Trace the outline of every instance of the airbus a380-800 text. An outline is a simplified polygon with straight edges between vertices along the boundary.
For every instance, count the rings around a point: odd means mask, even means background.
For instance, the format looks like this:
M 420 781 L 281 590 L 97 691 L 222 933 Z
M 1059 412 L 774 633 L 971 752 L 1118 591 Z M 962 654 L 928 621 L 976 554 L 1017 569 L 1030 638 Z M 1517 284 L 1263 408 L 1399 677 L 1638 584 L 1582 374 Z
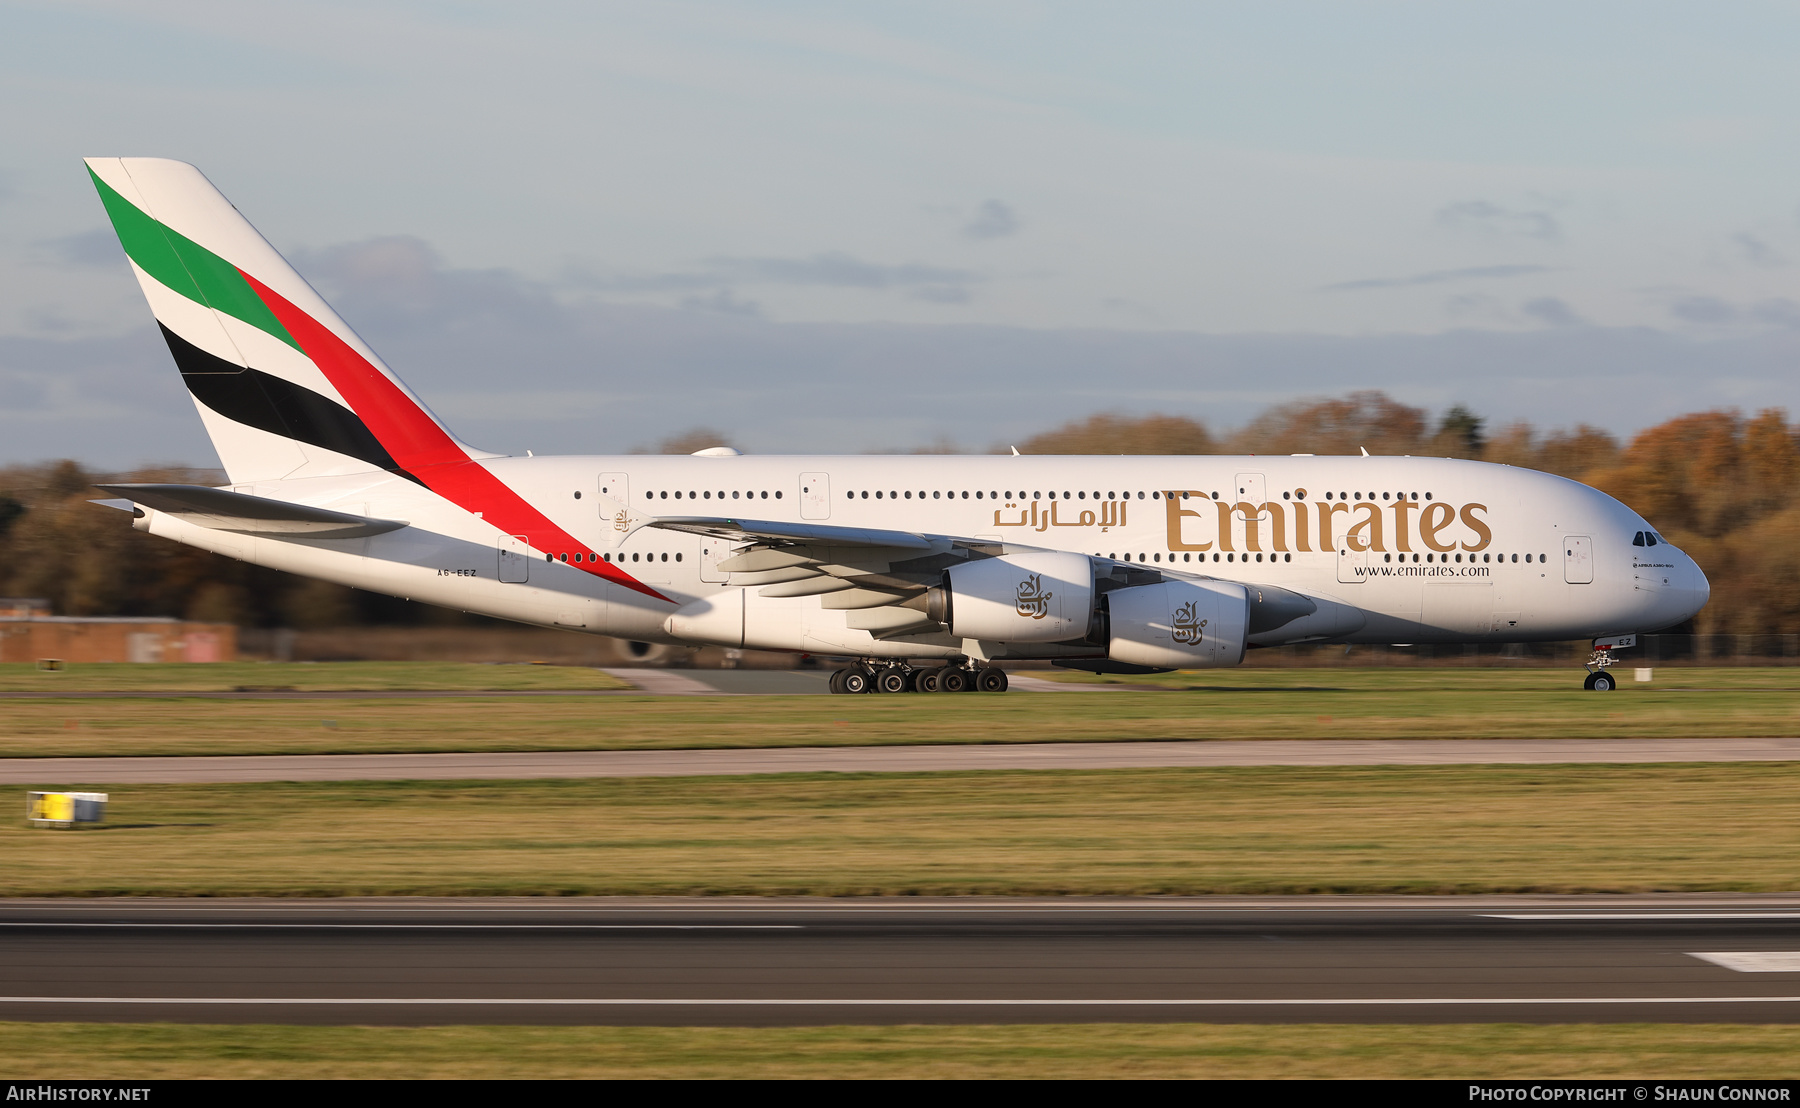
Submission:
M 1007 660 L 1037 659 L 1094 671 L 1135 672 L 1238 665 L 1249 648 L 1301 643 L 1505 643 L 1596 638 L 1597 655 L 1694 616 L 1710 593 L 1702 571 L 1625 504 L 1585 485 L 1543 473 L 1465 460 L 1375 456 L 748 456 L 720 447 L 689 456 L 508 457 L 458 441 L 193 165 L 165 159 L 91 158 L 88 169 L 229 479 L 228 486 L 107 485 L 139 530 L 259 565 L 507 620 L 637 640 L 796 652 L 856 660 L 833 676 L 834 691 L 1004 691 Z M 1605 666 L 1589 664 L 1588 688 L 1612 688 Z

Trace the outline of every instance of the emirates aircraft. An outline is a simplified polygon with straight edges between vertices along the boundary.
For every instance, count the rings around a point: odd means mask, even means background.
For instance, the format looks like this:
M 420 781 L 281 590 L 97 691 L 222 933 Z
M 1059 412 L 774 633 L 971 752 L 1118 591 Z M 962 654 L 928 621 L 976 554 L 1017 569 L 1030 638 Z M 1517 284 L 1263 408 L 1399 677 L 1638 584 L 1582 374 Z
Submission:
M 521 623 L 641 640 L 806 653 L 856 659 L 833 677 L 834 692 L 1006 690 L 1005 661 L 1030 659 L 1107 673 L 1238 665 L 1249 648 L 1302 643 L 1508 643 L 1595 638 L 1586 688 L 1612 689 L 1611 651 L 1694 616 L 1710 595 L 1704 573 L 1631 508 L 1587 486 L 1548 474 L 1466 460 L 1377 456 L 746 456 L 723 446 L 684 456 L 506 457 L 461 443 L 193 165 L 159 158 L 88 158 L 89 172 L 229 479 L 228 486 L 105 485 L 142 531 L 258 565 Z

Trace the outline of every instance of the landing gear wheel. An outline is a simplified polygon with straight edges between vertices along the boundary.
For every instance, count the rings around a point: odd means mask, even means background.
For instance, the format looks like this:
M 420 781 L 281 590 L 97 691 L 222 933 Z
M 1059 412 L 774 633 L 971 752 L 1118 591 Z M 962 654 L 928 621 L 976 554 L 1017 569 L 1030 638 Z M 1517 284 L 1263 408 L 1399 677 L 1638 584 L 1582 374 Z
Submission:
M 841 669 L 832 671 L 828 681 L 828 687 L 831 694 L 842 694 L 846 692 L 843 686 L 843 679 L 847 671 Z
M 957 693 L 968 691 L 970 687 L 970 681 L 968 672 L 960 667 L 950 666 L 939 670 L 938 690 L 947 693 Z
M 976 678 L 976 687 L 979 691 L 999 693 L 1007 691 L 1008 685 L 1008 678 L 1004 671 L 993 667 L 981 669 Z
M 881 672 L 876 680 L 877 689 L 883 693 L 903 693 L 909 691 L 909 675 L 905 670 L 898 667 L 891 667 Z
M 1584 682 L 1584 689 L 1605 692 L 1613 691 L 1616 687 L 1616 680 L 1607 672 L 1603 670 L 1589 673 Z
M 863 668 L 857 667 L 842 671 L 843 675 L 841 684 L 843 692 L 851 695 L 869 693 L 875 690 L 871 674 Z
M 919 670 L 916 675 L 914 683 L 916 691 L 923 693 L 934 693 L 940 691 L 940 676 L 943 670 L 938 667 Z

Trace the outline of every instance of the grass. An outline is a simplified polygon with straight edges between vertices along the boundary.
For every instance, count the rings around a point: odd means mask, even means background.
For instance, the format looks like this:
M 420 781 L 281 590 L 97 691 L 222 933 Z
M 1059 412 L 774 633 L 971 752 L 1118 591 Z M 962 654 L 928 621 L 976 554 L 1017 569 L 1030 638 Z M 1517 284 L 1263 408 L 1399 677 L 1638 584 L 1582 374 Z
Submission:
M 1433 691 L 1445 688 L 1478 688 L 1495 691 L 1539 691 L 1551 688 L 1579 687 L 1585 670 L 1577 662 L 1559 667 L 1400 666 L 1332 667 L 1241 667 L 1223 670 L 1179 670 L 1164 674 L 1130 675 L 1096 674 L 1058 668 L 1031 675 L 1069 685 L 1104 685 L 1132 689 L 1211 691 L 1321 687 L 1394 691 Z M 1648 684 L 1635 681 L 1635 667 L 1629 659 L 1609 670 L 1620 683 L 1619 692 L 1635 695 L 1675 691 L 1685 692 L 1744 690 L 1800 692 L 1800 666 L 1652 666 L 1653 678 Z
M 1544 1025 L 1485 1024 L 1382 1025 L 1097 1024 L 726 1028 L 465 1026 L 419 1027 L 36 1023 L 0 1023 L 0 1057 L 8 1058 L 13 1080 L 319 1079 L 324 1078 L 539 1079 L 550 1078 L 811 1078 L 1620 1079 L 1793 1079 L 1800 1076 L 1800 1027 L 1726 1024 Z
M 1577 671 L 1448 669 L 1435 671 L 1270 669 L 1186 675 L 1206 684 L 1188 696 L 1148 690 L 1103 693 L 940 696 L 569 697 L 342 700 L 28 699 L 7 701 L 0 717 L 0 757 L 695 748 L 1214 739 L 1417 738 L 1767 737 L 1800 735 L 1800 669 L 1666 671 L 1650 686 L 1627 683 L 1610 695 L 1582 691 Z M 445 669 L 532 678 L 540 668 L 418 665 L 422 681 Z
M 539 665 L 496 665 L 438 662 L 350 662 L 294 663 L 229 662 L 202 664 L 81 663 L 56 671 L 43 671 L 28 663 L 0 663 L 0 692 L 152 692 L 291 691 L 457 691 L 624 690 L 632 686 L 595 668 Z
M 19 821 L 0 826 L 0 896 L 226 896 L 730 894 L 741 895 L 1012 895 L 1768 891 L 1800 888 L 1800 763 L 1689 765 L 1249 768 L 446 782 L 358 782 L 96 787 L 112 793 L 108 826 L 74 831 L 32 830 Z

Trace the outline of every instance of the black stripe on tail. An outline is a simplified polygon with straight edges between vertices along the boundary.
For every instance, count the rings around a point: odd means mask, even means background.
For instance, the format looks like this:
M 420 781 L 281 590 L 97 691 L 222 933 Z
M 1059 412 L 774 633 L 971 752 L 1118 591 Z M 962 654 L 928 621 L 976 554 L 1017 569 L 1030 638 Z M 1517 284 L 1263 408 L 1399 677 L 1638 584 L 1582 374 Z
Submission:
M 414 481 L 419 479 L 401 469 L 355 412 L 325 396 L 268 373 L 234 364 L 199 348 L 159 323 L 164 337 L 190 392 L 206 407 L 228 419 L 270 433 L 347 455 Z

